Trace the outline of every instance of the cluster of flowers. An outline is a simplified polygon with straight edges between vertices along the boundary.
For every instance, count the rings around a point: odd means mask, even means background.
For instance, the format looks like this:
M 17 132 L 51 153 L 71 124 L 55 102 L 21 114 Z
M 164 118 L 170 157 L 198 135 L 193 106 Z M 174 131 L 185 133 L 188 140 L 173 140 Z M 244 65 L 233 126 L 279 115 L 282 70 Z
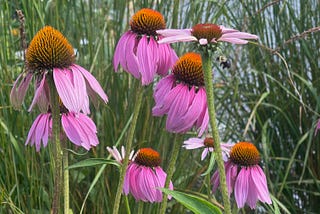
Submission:
M 75 59 L 74 49 L 63 35 L 57 30 L 50 26 L 45 26 L 33 38 L 26 52 L 26 72 L 19 75 L 13 86 L 10 96 L 12 105 L 17 108 L 21 106 L 32 78 L 35 77 L 35 94 L 29 110 L 30 112 L 36 104 L 42 113 L 36 118 L 29 131 L 26 144 L 35 145 L 37 151 L 40 151 L 41 144 L 46 147 L 50 136 L 52 135 L 52 106 L 53 99 L 49 87 L 49 81 L 53 80 L 56 89 L 58 93 L 62 127 L 64 131 L 61 134 L 61 140 L 68 138 L 71 142 L 88 150 L 93 146 L 98 145 L 97 129 L 91 118 L 87 116 L 90 112 L 89 105 L 89 95 L 92 99 L 96 99 L 96 93 L 106 104 L 109 99 L 98 82 L 91 73 L 82 67 L 74 63 Z
M 242 32 L 219 25 L 211 24 L 198 24 L 190 29 L 165 29 L 165 22 L 163 16 L 157 11 L 145 8 L 134 14 L 130 22 L 130 30 L 123 34 L 116 47 L 113 62 L 116 73 L 120 65 L 126 71 L 141 81 L 142 85 L 153 83 L 156 74 L 163 76 L 154 89 L 154 95 L 155 105 L 152 110 L 153 116 L 160 116 L 167 115 L 166 128 L 169 132 L 178 133 L 184 133 L 194 128 L 198 131 L 198 138 L 206 132 L 209 120 L 201 58 L 200 54 L 192 52 L 185 54 L 179 58 L 169 44 L 180 41 L 193 41 L 202 46 L 216 45 L 220 42 L 227 42 L 235 44 L 246 44 L 248 39 L 258 39 L 256 35 Z M 33 77 L 35 78 L 35 94 L 29 112 L 36 104 L 42 113 L 37 117 L 29 131 L 26 144 L 35 145 L 38 152 L 42 144 L 45 148 L 52 133 L 51 96 L 49 88 L 48 78 L 52 79 L 58 93 L 62 128 L 61 139 L 68 138 L 71 142 L 88 150 L 99 143 L 95 123 L 90 119 L 89 96 L 94 99 L 96 94 L 107 104 L 108 99 L 102 88 L 92 74 L 80 66 L 75 64 L 75 55 L 72 47 L 61 33 L 50 26 L 46 26 L 37 33 L 32 40 L 26 53 L 26 73 L 22 73 L 16 81 L 11 93 L 11 101 L 14 107 L 21 106 L 28 87 Z M 258 200 L 271 204 L 265 175 L 259 165 L 260 158 L 258 150 L 253 144 L 246 142 L 234 144 L 221 144 L 225 162 L 227 181 L 230 196 L 234 188 L 236 202 L 239 208 L 246 203 L 254 209 Z M 160 166 L 160 155 L 151 148 L 140 148 L 137 153 L 131 152 L 130 161 L 126 174 L 123 192 L 127 194 L 131 193 L 136 200 L 152 202 L 162 202 L 162 193 L 158 188 L 164 187 L 166 174 Z M 202 161 L 214 148 L 212 139 L 191 138 L 182 145 L 187 149 L 206 147 L 201 156 Z M 115 148 L 108 148 L 109 152 L 121 165 L 125 152 L 122 147 L 122 154 Z M 213 191 L 219 186 L 219 175 L 217 171 L 212 177 Z M 171 181 L 169 188 L 174 189 Z
M 229 42 L 235 44 L 246 44 L 248 39 L 258 39 L 255 35 L 213 24 L 198 24 L 190 29 L 165 29 L 164 17 L 159 12 L 149 9 L 142 9 L 133 16 L 130 23 L 131 29 L 121 37 L 116 47 L 113 63 L 116 73 L 120 64 L 122 68 L 136 78 L 141 80 L 143 86 L 152 83 L 156 74 L 164 76 L 155 86 L 154 95 L 155 105 L 152 110 L 153 116 L 160 116 L 167 115 L 166 124 L 167 131 L 175 133 L 185 133 L 195 127 L 198 132 L 198 136 L 202 136 L 207 129 L 209 120 L 207 102 L 202 65 L 201 55 L 193 52 L 187 53 L 179 58 L 171 48 L 170 43 L 182 41 L 196 41 L 202 46 L 216 45 L 220 42 Z M 241 142 L 236 144 L 225 143 L 221 144 L 225 164 L 229 196 L 235 188 L 235 198 L 239 208 L 244 207 L 246 202 L 251 208 L 255 208 L 258 200 L 271 204 L 270 198 L 265 175 L 259 165 L 260 158 L 258 150 L 251 142 Z M 136 155 L 132 157 L 127 171 L 123 190 L 125 194 L 131 193 L 137 201 L 160 202 L 162 198 L 161 191 L 155 187 L 163 187 L 166 175 L 158 165 L 160 160 L 153 150 L 143 148 L 139 150 Z M 210 151 L 214 150 L 212 138 L 192 138 L 184 142 L 183 148 L 190 149 L 205 147 L 201 157 L 202 161 Z M 122 159 L 120 154 L 116 148 L 107 149 L 120 164 Z M 219 185 L 219 173 L 215 172 L 212 178 L 213 192 Z M 170 189 L 174 188 L 170 183 Z M 171 67 L 171 73 L 168 72 Z M 121 151 L 123 156 L 125 152 Z

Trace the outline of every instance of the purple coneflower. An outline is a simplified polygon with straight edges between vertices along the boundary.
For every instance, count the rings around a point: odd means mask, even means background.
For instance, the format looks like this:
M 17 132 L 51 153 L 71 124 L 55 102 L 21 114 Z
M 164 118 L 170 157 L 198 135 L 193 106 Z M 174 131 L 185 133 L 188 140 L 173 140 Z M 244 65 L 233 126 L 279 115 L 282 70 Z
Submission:
M 204 24 L 198 24 L 194 26 L 190 29 L 171 29 L 157 30 L 156 32 L 164 37 L 157 42 L 161 44 L 166 43 L 183 42 L 194 41 L 199 42 L 200 45 L 206 45 L 210 43 L 227 42 L 235 44 L 246 44 L 248 41 L 245 39 L 258 39 L 257 36 L 249 33 L 241 32 L 237 30 L 225 27 L 221 25 L 217 25 L 209 23 Z
M 213 152 L 214 150 L 214 141 L 212 137 L 207 137 L 203 139 L 201 138 L 190 138 L 183 143 L 183 147 L 187 149 L 195 149 L 205 147 L 203 151 L 201 156 L 201 160 L 204 160 L 208 153 L 209 152 Z M 220 145 L 221 147 L 223 160 L 226 161 L 228 161 L 230 149 L 235 145 L 232 143 L 221 143 Z
M 199 129 L 199 137 L 207 128 L 209 118 L 206 97 L 206 93 L 204 85 L 204 81 L 201 56 L 199 54 L 190 52 L 184 55 L 177 61 L 172 70 L 172 74 L 160 80 L 155 89 L 154 94 L 155 105 L 152 110 L 153 116 L 160 116 L 167 115 L 166 128 L 169 132 L 182 133 L 189 131 L 194 126 Z
M 61 119 L 62 131 L 60 136 L 62 140 L 66 137 L 74 144 L 77 146 L 80 146 L 88 150 L 92 147 L 99 144 L 96 126 L 90 117 L 82 113 L 77 113 L 69 112 L 60 102 L 60 109 Z M 52 117 L 49 103 L 44 102 L 45 98 L 44 94 L 42 92 L 39 96 L 39 101 L 42 101 L 37 103 L 40 110 L 44 111 L 47 107 L 47 111 L 45 113 L 41 113 L 35 120 L 32 125 L 29 131 L 27 139 L 25 145 L 36 145 L 36 151 L 40 151 L 41 144 L 42 142 L 43 147 L 47 147 L 48 140 L 52 134 Z
M 86 114 L 90 114 L 88 94 L 94 98 L 96 92 L 104 102 L 108 101 L 107 95 L 105 93 L 98 82 L 90 72 L 78 65 L 74 64 L 75 58 L 74 50 L 65 37 L 57 30 L 50 26 L 45 26 L 33 38 L 26 52 L 26 73 L 21 73 L 15 82 L 10 96 L 11 102 L 14 107 L 19 107 L 22 103 L 29 85 L 34 76 L 36 80 L 36 87 L 35 95 L 29 110 L 38 102 L 39 96 L 45 88 L 47 88 L 48 83 L 46 80 L 49 74 L 53 78 L 58 94 L 64 105 L 69 111 L 77 113 L 81 111 Z
M 166 174 L 159 165 L 160 165 L 160 157 L 159 153 L 154 150 L 150 148 L 141 148 L 134 156 L 132 151 L 129 158 L 130 162 L 128 166 L 124 180 L 123 191 L 127 196 L 130 192 L 137 201 L 152 202 L 150 203 L 158 202 L 162 202 L 162 192 L 157 188 L 164 188 L 166 178 Z M 113 149 L 107 147 L 109 153 L 118 161 L 116 162 L 122 163 L 125 153 L 125 152 L 122 146 L 122 155 L 114 146 Z M 170 182 L 169 189 L 173 189 L 172 181 Z M 168 196 L 169 200 L 172 196 Z
M 163 29 L 165 28 L 165 21 L 161 13 L 152 9 L 144 8 L 134 14 L 130 22 L 131 29 L 122 35 L 116 47 L 114 55 L 113 63 L 115 71 L 118 72 L 118 65 L 120 64 L 125 71 L 131 74 L 136 78 L 141 80 L 143 85 L 149 85 L 153 80 L 156 73 L 162 76 L 166 75 L 171 67 L 177 59 L 176 53 L 174 51 L 168 44 L 158 44 L 157 41 L 163 37 L 156 33 L 156 30 Z
M 259 165 L 260 157 L 259 153 L 257 149 L 252 143 L 246 142 L 239 142 L 232 147 L 230 153 L 230 157 L 229 161 L 225 163 L 226 177 L 229 194 L 229 197 L 234 188 L 235 198 L 238 208 L 243 208 L 246 202 L 251 209 L 255 209 L 258 200 L 265 203 L 270 204 L 272 203 L 270 197 L 269 191 L 267 185 L 266 177 L 263 171 Z M 219 174 L 217 170 L 212 177 L 211 181 L 213 184 L 213 192 L 217 189 L 220 183 L 219 180 Z

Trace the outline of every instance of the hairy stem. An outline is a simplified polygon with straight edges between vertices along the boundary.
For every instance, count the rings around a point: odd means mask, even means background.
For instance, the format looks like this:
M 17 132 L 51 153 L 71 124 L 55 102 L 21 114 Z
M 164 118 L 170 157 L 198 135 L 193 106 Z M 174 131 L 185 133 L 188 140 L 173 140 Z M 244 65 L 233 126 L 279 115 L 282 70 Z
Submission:
M 69 178 L 69 170 L 67 169 L 68 165 L 68 153 L 66 149 L 66 142 L 62 145 L 64 146 L 63 159 L 63 177 L 64 183 L 63 181 L 64 187 L 64 213 L 68 214 L 69 212 Z
M 60 141 L 60 114 L 59 97 L 57 92 L 55 86 L 52 75 L 48 75 L 48 79 L 50 90 L 51 100 L 50 100 L 52 119 L 52 146 L 53 144 L 55 149 L 53 154 L 54 156 L 54 192 L 52 204 L 52 212 L 53 214 L 60 213 L 60 198 L 61 194 L 62 172 L 62 151 Z
M 216 121 L 216 115 L 214 101 L 213 85 L 212 62 L 211 55 L 209 51 L 205 51 L 201 53 L 202 59 L 204 75 L 206 91 L 207 99 L 208 109 L 210 120 L 210 124 L 212 129 L 212 133 L 214 141 L 214 150 L 217 163 L 220 177 L 220 185 L 223 198 L 225 213 L 230 214 L 231 214 L 231 208 L 228 194 L 228 190 L 227 188 L 225 171 L 224 162 L 222 156 L 222 151 L 220 145 L 220 138 L 218 129 Z
M 143 94 L 143 87 L 140 83 L 139 85 L 136 92 L 135 104 L 132 121 L 131 124 L 128 135 L 126 146 L 126 151 L 122 166 L 121 168 L 119 181 L 116 194 L 113 210 L 113 214 L 117 214 L 119 209 L 121 199 L 121 195 L 123 187 L 125 174 L 128 166 L 129 160 L 129 156 L 131 149 L 133 141 L 134 133 L 136 127 L 137 121 L 141 106 Z
M 179 134 L 176 134 L 175 137 L 174 141 L 173 148 L 167 171 L 167 175 L 165 183 L 165 188 L 168 188 L 172 177 L 174 172 L 176 161 L 181 147 L 180 142 L 181 139 Z M 163 198 L 159 214 L 165 214 L 167 203 L 167 194 L 163 193 Z

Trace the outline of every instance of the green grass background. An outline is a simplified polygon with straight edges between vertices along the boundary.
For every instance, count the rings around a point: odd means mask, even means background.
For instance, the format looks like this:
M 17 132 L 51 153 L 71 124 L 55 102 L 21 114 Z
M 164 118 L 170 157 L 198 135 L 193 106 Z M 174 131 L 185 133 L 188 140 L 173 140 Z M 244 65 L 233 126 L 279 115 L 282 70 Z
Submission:
M 29 128 L 39 112 L 35 109 L 30 113 L 26 112 L 33 96 L 33 89 L 29 88 L 22 110 L 14 110 L 10 104 L 9 95 L 14 81 L 24 68 L 23 59 L 18 55 L 21 50 L 19 31 L 19 23 L 15 11 L 20 8 L 25 16 L 25 25 L 28 43 L 42 26 L 49 24 L 60 30 L 77 50 L 77 63 L 93 73 L 109 96 L 109 103 L 92 109 L 91 116 L 97 125 L 100 144 L 88 152 L 69 144 L 70 165 L 89 158 L 108 158 L 106 147 L 124 143 L 126 138 L 126 125 L 130 123 L 130 119 L 135 101 L 135 89 L 139 83 L 125 72 L 115 73 L 112 66 L 112 59 L 115 46 L 121 35 L 129 29 L 128 23 L 133 13 L 144 7 L 156 9 L 164 15 L 168 28 L 189 28 L 198 23 L 211 22 L 259 35 L 259 40 L 244 46 L 226 44 L 222 45 L 222 53 L 230 58 L 232 65 L 230 69 L 220 69 L 214 58 L 215 86 L 217 115 L 222 141 L 251 141 L 258 147 L 262 158 L 262 166 L 267 176 L 270 193 L 279 201 L 272 206 L 261 205 L 254 212 L 246 208 L 239 211 L 243 213 L 272 213 L 280 209 L 280 213 L 317 213 L 320 208 L 320 134 L 315 137 L 314 132 L 317 121 L 320 117 L 320 36 L 319 32 L 320 14 L 320 4 L 318 0 L 238 1 L 196 1 L 177 0 L 173 1 L 149 0 L 136 1 L 70 0 L 0 0 L 0 173 L 0 213 L 49 213 L 53 189 L 52 144 L 37 153 L 34 147 L 24 146 Z M 99 165 L 92 167 L 85 167 L 70 170 L 70 204 L 74 213 L 111 213 L 120 171 L 113 165 Z M 161 153 L 162 167 L 166 169 L 174 139 L 173 135 L 165 131 L 165 118 L 152 118 L 151 111 L 154 104 L 152 96 L 152 85 L 145 88 L 145 94 L 134 139 L 134 148 L 152 147 Z M 208 187 L 202 174 L 208 166 L 209 160 L 200 161 L 201 150 L 188 151 L 181 149 L 173 178 L 174 185 L 177 190 L 206 196 Z M 189 213 L 183 206 L 173 200 L 169 202 L 168 213 Z M 193 49 L 191 45 L 186 43 L 173 44 L 178 56 Z M 155 213 L 159 205 L 145 203 L 144 213 Z M 137 211 L 137 204 L 130 195 L 127 200 L 133 214 Z M 125 213 L 124 200 L 120 208 L 120 213 Z M 194 136 L 194 133 L 187 133 L 183 139 Z M 216 199 L 221 202 L 221 197 L 217 193 Z M 96 177 L 98 181 L 92 186 Z M 85 200 L 90 187 L 92 188 Z

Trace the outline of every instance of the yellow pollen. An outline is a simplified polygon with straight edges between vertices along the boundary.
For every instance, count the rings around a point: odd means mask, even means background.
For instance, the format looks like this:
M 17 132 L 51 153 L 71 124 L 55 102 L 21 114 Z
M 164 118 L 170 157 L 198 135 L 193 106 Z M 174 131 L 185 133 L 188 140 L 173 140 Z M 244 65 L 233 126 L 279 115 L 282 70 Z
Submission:
M 70 65 L 74 63 L 75 57 L 73 48 L 64 36 L 57 30 L 50 26 L 46 26 L 39 31 L 38 31 L 30 43 L 26 53 L 26 64 L 29 69 L 33 70 L 37 70 L 57 68 L 66 68 L 70 66 Z
M 207 147 L 214 147 L 214 141 L 212 137 L 208 138 L 205 138 L 204 141 L 204 145 Z
M 256 165 L 259 163 L 260 159 L 259 151 L 257 149 L 254 144 L 247 142 L 239 142 L 233 146 L 230 152 L 230 158 L 232 161 L 232 162 L 241 166 L 249 166 Z
M 140 165 L 151 167 L 154 167 L 159 166 L 161 161 L 160 156 L 158 152 L 150 148 L 143 148 L 141 149 L 140 149 L 134 161 Z
M 208 43 L 209 43 L 215 38 L 216 40 L 220 38 L 222 35 L 222 31 L 220 27 L 218 25 L 212 24 L 208 23 L 210 24 L 198 24 L 192 27 L 192 35 L 196 37 L 199 40 L 203 38 L 207 39 Z
M 132 18 L 130 22 L 131 30 L 136 33 L 139 34 L 144 34 L 148 35 L 155 36 L 157 35 L 156 30 L 164 29 L 166 26 L 164 18 L 160 12 L 151 9 L 145 8 L 140 10 L 132 16 Z
M 203 86 L 204 84 L 204 78 L 203 73 L 202 62 L 200 54 L 189 52 L 191 53 L 187 53 L 181 57 L 179 59 L 176 63 L 173 68 L 173 73 L 176 79 L 176 80 L 181 81 L 191 86 Z

